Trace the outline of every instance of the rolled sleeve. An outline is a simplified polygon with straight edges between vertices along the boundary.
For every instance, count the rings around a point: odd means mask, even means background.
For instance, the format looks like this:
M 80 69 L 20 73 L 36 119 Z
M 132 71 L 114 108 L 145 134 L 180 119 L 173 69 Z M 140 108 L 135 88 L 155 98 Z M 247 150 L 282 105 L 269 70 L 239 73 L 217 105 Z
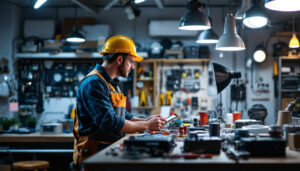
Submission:
M 87 84 L 84 85 L 86 86 L 82 89 L 83 104 L 85 107 L 88 113 L 92 119 L 95 125 L 97 125 L 102 131 L 107 132 L 119 133 L 123 127 L 125 122 L 124 118 L 117 116 L 111 103 L 110 98 L 109 91 L 106 83 L 102 80 L 92 80 Z
M 127 111 L 125 111 L 125 119 L 130 120 L 135 116 Z

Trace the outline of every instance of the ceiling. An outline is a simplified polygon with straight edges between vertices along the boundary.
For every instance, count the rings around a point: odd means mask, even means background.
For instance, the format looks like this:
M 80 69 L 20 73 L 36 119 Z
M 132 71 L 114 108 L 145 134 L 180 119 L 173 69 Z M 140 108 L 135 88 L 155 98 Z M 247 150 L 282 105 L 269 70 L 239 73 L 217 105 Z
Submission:
M 60 8 L 73 7 L 78 6 L 96 15 L 97 15 L 99 8 L 105 9 L 114 8 L 124 8 L 125 6 L 124 4 L 129 1 L 135 1 L 133 0 L 49 0 L 40 8 Z M 145 0 L 147 1 L 137 5 L 138 7 L 142 7 L 147 8 L 147 7 L 162 8 L 166 9 L 167 8 L 179 7 L 186 8 L 188 0 Z M 233 11 L 235 11 L 240 8 L 242 0 L 197 0 L 202 3 L 206 3 L 206 7 L 215 7 L 228 8 Z M 267 15 L 274 15 L 271 19 L 272 21 L 272 25 L 275 23 L 279 24 L 280 23 L 285 23 L 292 18 L 290 17 L 294 15 L 297 22 L 297 17 L 300 14 L 296 12 L 292 13 L 281 13 L 275 16 L 272 10 L 266 10 Z M 33 8 L 34 4 L 35 4 L 36 0 L 0 0 L 0 5 L 7 3 L 16 5 L 21 8 Z M 263 6 L 264 0 L 260 0 L 261 6 Z M 108 8 L 107 8 L 109 3 L 114 4 Z M 157 5 L 161 2 L 162 6 Z
M 58 7 L 56 8 L 63 7 L 68 7 L 73 6 L 76 4 L 72 1 L 78 1 L 85 4 L 86 5 L 94 7 L 104 7 L 114 0 L 49 0 L 43 5 L 44 9 L 46 7 Z M 145 7 L 157 7 L 157 2 L 161 2 L 163 5 L 163 7 L 185 7 L 188 1 L 189 0 L 147 0 L 147 1 L 140 4 L 138 4 L 138 6 Z M 200 0 L 198 1 L 204 3 L 208 2 L 208 6 L 229 6 L 230 2 L 232 4 L 240 4 L 241 0 Z M 4 2 L 7 2 L 18 6 L 22 8 L 33 8 L 33 6 L 36 1 L 37 0 L 4 0 Z M 118 0 L 118 2 L 112 7 L 122 7 L 124 2 L 129 1 L 127 0 Z

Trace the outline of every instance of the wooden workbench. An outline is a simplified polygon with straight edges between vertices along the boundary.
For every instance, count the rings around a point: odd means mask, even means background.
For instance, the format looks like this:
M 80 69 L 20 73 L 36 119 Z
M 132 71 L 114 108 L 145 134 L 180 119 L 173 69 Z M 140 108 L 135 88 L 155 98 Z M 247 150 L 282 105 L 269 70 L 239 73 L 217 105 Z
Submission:
M 0 143 L 3 142 L 73 142 L 73 140 L 74 138 L 72 133 L 64 134 L 47 134 L 33 133 L 31 134 L 1 134 L 0 137 Z
M 47 134 L 33 133 L 31 134 L 0 134 L 0 159 L 6 159 L 9 161 L 22 161 L 41 160 L 48 161 L 50 164 L 49 170 L 69 170 L 69 164 L 72 160 L 73 152 L 73 133 L 65 134 Z
M 73 153 L 73 135 L 72 133 L 66 134 L 47 134 L 34 133 L 30 134 L 1 134 L 0 137 L 0 152 L 1 154 L 6 153 L 12 153 L 16 154 L 17 152 L 18 154 L 29 153 Z
M 110 152 L 112 148 L 116 149 L 131 135 L 128 135 L 107 148 L 84 161 L 84 167 L 87 171 L 94 170 L 131 170 L 129 171 L 138 170 L 151 170 L 155 169 L 155 171 L 162 170 L 177 170 L 201 168 L 201 169 L 228 170 L 256 170 L 254 171 L 270 169 L 275 170 L 281 170 L 287 168 L 300 168 L 300 152 L 292 151 L 287 149 L 286 153 L 286 157 L 282 158 L 251 158 L 246 160 L 242 160 L 236 161 L 228 158 L 222 150 L 219 155 L 215 155 L 211 158 L 207 159 L 202 158 L 194 159 L 188 159 L 180 158 L 176 159 L 164 158 L 158 157 L 154 158 L 132 159 L 124 158 L 120 152 L 117 156 L 108 155 L 105 153 Z M 176 154 L 180 153 L 183 146 L 183 142 L 176 142 L 177 144 L 172 153 L 172 154 Z

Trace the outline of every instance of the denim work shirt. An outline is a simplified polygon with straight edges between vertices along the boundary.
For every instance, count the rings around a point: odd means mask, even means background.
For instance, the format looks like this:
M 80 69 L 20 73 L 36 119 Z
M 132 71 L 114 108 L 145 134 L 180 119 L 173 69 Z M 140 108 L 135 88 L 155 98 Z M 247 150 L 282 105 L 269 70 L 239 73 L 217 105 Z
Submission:
M 123 127 L 126 119 L 128 120 L 132 119 L 133 115 L 125 111 L 125 119 L 117 116 L 111 103 L 111 99 L 107 85 L 103 79 L 96 75 L 92 75 L 82 80 L 78 88 L 77 93 L 77 113 L 79 124 L 79 132 L 80 136 L 87 136 L 94 132 L 95 130 L 99 129 L 106 133 L 119 133 Z M 110 76 L 100 64 L 96 64 L 95 68 L 96 68 L 105 79 L 109 83 L 118 91 L 120 90 L 117 87 L 120 82 L 117 78 L 113 79 Z

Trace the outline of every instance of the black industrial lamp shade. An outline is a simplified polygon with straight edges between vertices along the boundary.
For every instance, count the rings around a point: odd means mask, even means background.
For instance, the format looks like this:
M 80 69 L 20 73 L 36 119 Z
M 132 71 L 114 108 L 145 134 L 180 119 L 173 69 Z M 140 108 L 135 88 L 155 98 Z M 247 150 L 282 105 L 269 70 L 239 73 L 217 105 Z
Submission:
M 216 86 L 217 92 L 218 93 L 219 93 L 224 89 L 227 87 L 231 80 L 235 78 L 239 78 L 241 77 L 241 73 L 239 72 L 235 72 L 231 71 L 223 66 L 219 64 L 213 62 L 212 65 L 212 73 L 210 76 L 213 78 L 210 78 L 209 82 L 209 86 Z
M 66 40 L 71 43 L 80 43 L 85 42 L 85 39 L 83 35 L 79 32 L 77 27 L 76 24 L 75 24 L 73 28 L 73 29 L 72 33 L 68 36 Z
M 212 44 L 217 43 L 219 38 L 217 34 L 216 34 L 212 28 L 210 29 L 205 30 L 200 33 L 196 42 L 202 44 Z M 212 22 L 211 18 L 210 17 L 209 20 L 211 24 Z
M 203 30 L 210 29 L 211 27 L 210 23 L 207 17 L 200 11 L 199 10 L 199 4 L 197 0 L 192 0 L 188 2 L 188 10 L 181 18 L 178 28 L 182 30 Z
M 218 38 L 217 34 L 211 29 L 207 29 L 209 30 L 205 30 L 199 34 L 198 38 L 196 42 L 202 44 L 213 44 L 218 42 Z
M 259 5 L 259 1 L 255 0 L 254 0 L 253 4 L 251 8 L 245 12 L 242 18 L 243 26 L 247 29 L 266 29 L 270 27 L 271 25 L 270 21 L 268 17 Z

